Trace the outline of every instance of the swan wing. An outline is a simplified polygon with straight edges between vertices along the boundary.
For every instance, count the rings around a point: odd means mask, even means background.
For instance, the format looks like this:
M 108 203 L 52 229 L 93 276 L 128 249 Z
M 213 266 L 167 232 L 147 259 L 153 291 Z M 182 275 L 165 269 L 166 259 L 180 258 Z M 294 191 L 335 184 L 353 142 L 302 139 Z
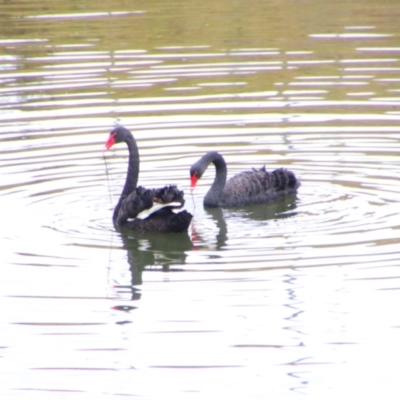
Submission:
M 147 189 L 143 187 L 138 187 L 122 200 L 121 205 L 118 212 L 117 219 L 118 224 L 124 223 L 128 220 L 137 218 L 144 219 L 148 217 L 152 214 L 164 208 L 169 207 L 172 209 L 181 208 L 184 204 L 183 192 L 173 185 L 172 185 L 157 189 Z
M 281 168 L 269 172 L 264 167 L 259 169 L 254 169 L 242 172 L 229 179 L 226 184 L 222 194 L 222 205 L 233 206 L 241 206 L 251 204 L 263 203 L 275 200 L 284 196 L 295 193 L 300 184 L 293 173 L 287 169 Z

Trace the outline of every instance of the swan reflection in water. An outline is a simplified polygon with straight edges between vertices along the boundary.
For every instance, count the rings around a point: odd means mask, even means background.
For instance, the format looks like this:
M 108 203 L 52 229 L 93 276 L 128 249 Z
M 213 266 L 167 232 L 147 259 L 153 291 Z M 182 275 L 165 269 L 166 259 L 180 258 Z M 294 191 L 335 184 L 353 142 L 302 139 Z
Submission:
M 121 241 L 122 239 L 123 247 L 127 252 L 127 259 L 131 276 L 131 281 L 129 287 L 132 292 L 132 300 L 138 300 L 140 297 L 140 291 L 135 287 L 143 283 L 142 275 L 145 270 L 149 272 L 154 271 L 154 272 L 181 271 L 186 261 L 187 254 L 193 247 L 192 241 L 187 233 L 171 233 L 167 234 L 158 232 L 134 232 L 127 230 L 119 230 Z M 119 289 L 127 289 L 129 286 L 118 286 Z
M 209 219 L 216 229 L 212 236 L 204 230 L 202 231 L 196 223 L 196 217 L 193 221 L 188 233 L 133 232 L 129 230 L 118 230 L 124 247 L 127 252 L 127 259 L 131 276 L 130 285 L 119 286 L 119 289 L 129 289 L 132 293 L 132 300 L 140 300 L 140 290 L 136 287 L 143 283 L 142 275 L 144 271 L 149 272 L 184 272 L 187 258 L 191 251 L 203 249 L 222 251 L 227 246 L 228 236 L 228 226 L 234 230 L 234 221 L 237 217 L 243 220 L 261 221 L 260 229 L 268 229 L 268 225 L 261 225 L 264 221 L 288 218 L 295 215 L 296 203 L 294 197 L 290 197 L 266 205 L 255 205 L 232 209 L 210 208 L 205 209 L 205 218 Z
M 268 233 L 268 221 L 291 218 L 297 214 L 295 210 L 297 206 L 296 201 L 296 197 L 293 195 L 277 201 L 269 203 L 268 205 L 260 204 L 249 205 L 244 207 L 226 208 L 204 208 L 205 219 L 208 219 L 217 230 L 213 229 L 214 233 L 210 237 L 210 230 L 200 226 L 204 221 L 197 221 L 195 214 L 192 224 L 192 236 L 195 245 L 206 247 L 210 250 L 222 250 L 227 247 L 229 234 L 228 227 L 233 236 L 235 228 L 239 231 L 243 231 L 243 227 L 249 226 L 250 231 L 255 228 L 261 232 Z M 237 224 L 240 220 L 240 226 Z
M 249 205 L 245 207 L 233 209 L 225 209 L 233 215 L 239 216 L 255 221 L 266 221 L 271 220 L 284 219 L 292 217 L 298 214 L 294 211 L 297 207 L 297 199 L 295 195 L 291 195 L 279 200 L 266 204 L 257 204 Z

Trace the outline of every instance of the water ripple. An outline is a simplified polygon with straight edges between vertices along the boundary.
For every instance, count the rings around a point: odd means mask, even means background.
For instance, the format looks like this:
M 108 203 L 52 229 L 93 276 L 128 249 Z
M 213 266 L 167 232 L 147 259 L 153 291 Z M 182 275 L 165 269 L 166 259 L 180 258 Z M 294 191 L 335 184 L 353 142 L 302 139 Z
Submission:
M 344 265 L 367 252 L 372 264 L 382 255 L 381 244 L 395 242 L 398 225 L 394 208 L 399 195 L 397 158 L 400 130 L 396 125 L 400 116 L 395 110 L 399 101 L 392 86 L 385 92 L 379 85 L 397 81 L 387 75 L 398 70 L 398 58 L 385 56 L 386 52 L 396 53 L 396 48 L 359 47 L 356 52 L 338 60 L 318 57 L 313 51 L 302 50 L 282 52 L 279 48 L 239 48 L 225 51 L 206 46 L 160 46 L 152 52 L 138 49 L 117 49 L 112 52 L 72 44 L 49 48 L 46 54 L 25 57 L 32 69 L 22 70 L 19 58 L 7 57 L 8 66 L 1 71 L 3 100 L 0 106 L 2 121 L 0 129 L 5 138 L 0 165 L 9 172 L 0 185 L 4 198 L 16 200 L 11 207 L 28 209 L 36 217 L 26 216 L 27 232 L 9 231 L 9 238 L 23 237 L 39 224 L 48 235 L 68 246 L 108 248 L 113 230 L 110 217 L 123 183 L 126 169 L 126 149 L 122 146 L 103 157 L 102 144 L 114 123 L 120 121 L 135 130 L 141 153 L 141 183 L 152 187 L 174 182 L 187 191 L 187 207 L 195 216 L 190 235 L 194 248 L 186 250 L 186 269 L 206 268 L 211 270 L 289 268 L 333 264 Z M 229 162 L 230 174 L 251 167 L 265 165 L 269 168 L 284 166 L 294 170 L 302 182 L 298 197 L 275 205 L 239 210 L 225 210 L 217 217 L 202 208 L 202 198 L 214 175 L 211 168 L 201 182 L 192 200 L 189 196 L 188 168 L 197 158 L 212 147 L 221 151 Z M 374 33 L 355 32 L 341 34 L 313 35 L 309 38 L 361 39 L 384 37 Z M 85 14 L 37 15 L 29 19 L 81 18 Z M 268 76 L 272 84 L 262 87 L 254 77 Z M 90 17 L 119 16 L 101 12 Z M 385 261 L 389 264 L 394 260 L 390 250 Z M 363 53 L 374 53 L 374 57 L 357 56 Z M 37 45 L 46 45 L 46 41 L 37 40 Z M 286 82 L 282 83 L 281 74 L 286 74 Z

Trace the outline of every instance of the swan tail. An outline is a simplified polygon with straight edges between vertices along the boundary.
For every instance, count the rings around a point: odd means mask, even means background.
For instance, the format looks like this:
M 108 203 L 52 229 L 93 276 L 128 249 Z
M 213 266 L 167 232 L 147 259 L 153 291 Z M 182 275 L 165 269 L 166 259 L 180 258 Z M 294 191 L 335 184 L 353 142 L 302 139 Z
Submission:
M 273 171 L 272 170 L 272 174 L 273 180 L 272 179 L 274 189 L 278 192 L 282 192 L 295 193 L 300 185 L 300 183 L 293 172 L 284 168 L 280 168 Z

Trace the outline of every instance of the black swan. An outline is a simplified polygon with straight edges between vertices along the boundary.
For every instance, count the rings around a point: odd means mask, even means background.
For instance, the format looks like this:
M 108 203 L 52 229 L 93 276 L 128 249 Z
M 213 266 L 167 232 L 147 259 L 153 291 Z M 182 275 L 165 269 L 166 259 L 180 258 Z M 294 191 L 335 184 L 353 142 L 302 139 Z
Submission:
M 114 226 L 117 228 L 126 228 L 137 231 L 178 232 L 186 232 L 190 224 L 192 217 L 190 213 L 184 210 L 176 213 L 172 209 L 178 209 L 183 207 L 184 203 L 183 192 L 173 185 L 164 187 L 159 189 L 146 189 L 143 187 L 137 187 L 139 172 L 139 154 L 137 144 L 131 132 L 124 127 L 120 126 L 112 130 L 105 145 L 105 150 L 110 149 L 115 143 L 126 142 L 129 152 L 129 162 L 125 184 L 118 202 L 114 210 L 113 217 Z M 146 214 L 151 213 L 145 217 L 138 214 Z
M 273 201 L 288 195 L 295 194 L 300 184 L 293 172 L 283 168 L 277 169 L 271 172 L 266 171 L 265 167 L 241 172 L 233 177 L 226 181 L 227 175 L 227 167 L 224 159 L 217 151 L 211 151 L 207 153 L 194 164 L 190 168 L 191 185 L 192 191 L 210 163 L 214 163 L 216 170 L 216 174 L 215 179 L 210 189 L 205 196 L 204 201 L 204 207 L 231 207 L 265 203 Z

